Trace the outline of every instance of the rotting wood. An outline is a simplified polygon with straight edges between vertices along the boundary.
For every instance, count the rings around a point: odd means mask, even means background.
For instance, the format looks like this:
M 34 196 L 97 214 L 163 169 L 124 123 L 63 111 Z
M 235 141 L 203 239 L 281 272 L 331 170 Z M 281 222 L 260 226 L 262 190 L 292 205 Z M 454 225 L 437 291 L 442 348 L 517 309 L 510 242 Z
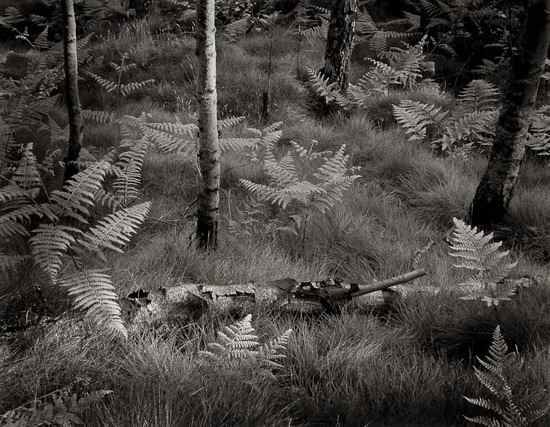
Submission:
M 329 279 L 318 281 L 305 281 L 301 282 L 291 278 L 287 278 L 261 283 L 214 285 L 188 283 L 152 291 L 137 290 L 128 295 L 122 302 L 125 314 L 130 320 L 136 322 L 161 320 L 170 317 L 186 318 L 190 320 L 200 315 L 210 306 L 223 309 L 248 303 L 259 303 L 272 305 L 282 310 L 306 313 L 323 312 L 338 313 L 340 304 L 370 294 L 379 293 L 378 297 L 370 301 L 377 305 L 392 303 L 400 298 L 401 293 L 390 289 L 395 285 L 409 284 L 414 280 L 426 275 L 425 270 L 419 269 L 392 278 L 366 285 L 350 283 L 335 279 Z

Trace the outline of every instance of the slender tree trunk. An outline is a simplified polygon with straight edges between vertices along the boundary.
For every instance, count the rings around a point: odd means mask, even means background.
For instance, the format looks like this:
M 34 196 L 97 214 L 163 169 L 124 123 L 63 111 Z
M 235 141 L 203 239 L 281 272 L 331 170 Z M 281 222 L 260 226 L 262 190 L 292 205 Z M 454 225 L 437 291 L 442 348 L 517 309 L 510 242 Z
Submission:
M 220 158 L 217 124 L 216 58 L 215 35 L 215 0 L 197 0 L 197 55 L 199 59 L 199 77 L 198 81 L 200 102 L 199 121 L 199 164 L 202 177 L 202 186 L 198 200 L 197 239 L 199 247 L 206 249 L 215 249 L 217 245 L 217 239 L 219 208 Z
M 354 37 L 356 20 L 358 9 L 357 0 L 334 0 L 334 4 L 332 8 L 327 38 L 327 42 L 325 54 L 325 64 L 321 71 L 325 77 L 328 77 L 330 82 L 337 82 L 342 91 L 348 90 L 349 81 L 350 63 Z
M 529 117 L 535 104 L 539 82 L 542 74 L 550 43 L 550 0 L 532 0 L 528 7 L 521 49 L 512 61 L 512 71 L 509 84 L 504 97 L 502 109 L 497 123 L 495 140 L 487 168 L 477 189 L 470 211 L 470 223 L 485 229 L 503 220 L 508 210 L 525 152 L 526 133 L 529 125 Z
M 65 165 L 64 179 L 67 180 L 79 172 L 79 155 L 82 144 L 83 132 L 83 122 L 80 105 L 78 82 L 78 68 L 77 49 L 76 26 L 74 6 L 73 0 L 63 0 L 64 32 L 64 61 L 65 75 L 66 97 L 66 103 L 69 119 L 69 127 L 70 131 L 69 142 L 66 155 L 64 159 Z

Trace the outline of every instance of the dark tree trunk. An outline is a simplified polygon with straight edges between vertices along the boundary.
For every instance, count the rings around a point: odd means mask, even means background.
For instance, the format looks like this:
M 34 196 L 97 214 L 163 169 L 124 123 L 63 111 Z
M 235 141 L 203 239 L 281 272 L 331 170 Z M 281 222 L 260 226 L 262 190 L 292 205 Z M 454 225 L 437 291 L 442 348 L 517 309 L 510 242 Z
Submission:
M 202 185 L 198 199 L 197 238 L 199 247 L 205 249 L 215 249 L 217 245 L 217 239 L 219 208 L 220 158 L 217 124 L 216 58 L 215 33 L 215 0 L 197 0 L 197 54 L 199 61 L 199 69 L 198 86 L 200 100 L 199 121 L 199 164 L 202 177 Z
M 507 213 L 518 177 L 521 164 L 524 157 L 526 134 L 529 124 L 529 117 L 535 104 L 539 82 L 542 74 L 550 43 L 550 0 L 533 0 L 528 8 L 521 49 L 512 60 L 512 70 L 509 84 L 504 96 L 502 109 L 497 123 L 495 140 L 487 168 L 477 189 L 470 211 L 470 224 L 486 229 L 502 221 Z
M 78 82 L 78 68 L 77 49 L 76 26 L 74 6 L 73 0 L 63 0 L 64 34 L 64 59 L 65 79 L 66 95 L 65 93 L 66 104 L 68 112 L 70 133 L 68 146 L 66 155 L 64 159 L 65 164 L 64 179 L 66 180 L 79 173 L 79 155 L 82 144 L 83 132 L 83 122 L 80 105 Z
M 327 38 L 327 42 L 325 54 L 325 64 L 321 71 L 324 76 L 329 78 L 329 82 L 337 82 L 342 91 L 347 90 L 349 83 L 350 62 L 351 58 L 357 13 L 358 11 L 357 0 L 335 0 L 334 4 L 332 8 Z

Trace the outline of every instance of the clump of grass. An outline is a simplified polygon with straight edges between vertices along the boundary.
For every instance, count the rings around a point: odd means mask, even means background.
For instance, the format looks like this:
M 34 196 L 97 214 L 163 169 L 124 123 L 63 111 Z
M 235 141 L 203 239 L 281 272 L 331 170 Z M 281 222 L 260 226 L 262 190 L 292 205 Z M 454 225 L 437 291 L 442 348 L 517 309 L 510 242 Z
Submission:
M 500 322 L 503 333 L 510 341 L 512 348 L 516 347 L 523 352 L 535 351 L 550 344 L 550 323 L 545 315 L 550 307 L 550 293 L 544 285 L 537 285 L 531 288 L 520 290 L 518 296 L 503 304 L 499 309 L 499 322 L 495 318 L 494 313 L 488 310 L 483 303 L 476 301 L 460 301 L 451 284 L 444 292 L 437 295 L 410 296 L 399 306 L 396 318 L 396 324 L 408 331 L 415 339 L 417 343 L 430 352 L 471 363 L 473 356 L 487 352 L 495 326 Z

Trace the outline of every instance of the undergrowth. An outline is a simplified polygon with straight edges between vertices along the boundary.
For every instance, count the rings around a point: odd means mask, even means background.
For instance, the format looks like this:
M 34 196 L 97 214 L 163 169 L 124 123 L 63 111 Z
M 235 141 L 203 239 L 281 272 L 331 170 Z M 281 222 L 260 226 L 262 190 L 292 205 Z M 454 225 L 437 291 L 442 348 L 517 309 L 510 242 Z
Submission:
M 354 64 L 357 86 L 342 99 L 325 87 L 325 97 L 354 105 L 345 112 L 317 120 L 306 100 L 307 86 L 296 79 L 296 33 L 277 31 L 274 58 L 271 124 L 260 122 L 261 95 L 266 81 L 268 33 L 252 33 L 237 41 L 219 40 L 219 111 L 228 126 L 220 130 L 223 147 L 220 248 L 204 255 L 190 241 L 194 225 L 195 194 L 200 181 L 194 160 L 196 136 L 193 42 L 190 38 L 152 35 L 150 22 L 100 37 L 90 46 L 93 58 L 101 50 L 104 60 L 86 63 L 90 72 L 116 82 L 117 72 L 128 71 L 130 81 L 147 82 L 121 103 L 122 86 L 113 86 L 92 77 L 82 87 L 87 122 L 85 142 L 91 160 L 106 155 L 114 145 L 130 151 L 125 171 L 137 191 L 118 200 L 129 203 L 138 197 L 151 202 L 151 211 L 131 244 L 109 259 L 117 295 L 187 282 L 216 284 L 258 282 L 287 277 L 308 281 L 335 276 L 358 283 L 368 283 L 416 268 L 425 268 L 429 275 L 408 286 L 434 290 L 430 295 L 411 293 L 381 319 L 365 302 L 345 307 L 341 316 L 310 317 L 277 312 L 268 306 L 251 310 L 255 331 L 248 334 L 251 354 L 272 337 L 282 337 L 275 370 L 263 370 L 252 364 L 207 363 L 199 353 L 216 340 L 215 332 L 242 320 L 246 313 L 206 312 L 197 322 L 130 331 L 127 343 L 105 340 L 87 321 L 65 320 L 35 326 L 0 341 L 0 377 L 0 414 L 72 384 L 76 378 L 90 378 L 86 391 L 113 390 L 105 399 L 93 402 L 82 414 L 85 425 L 98 426 L 360 425 L 465 426 L 464 414 L 471 418 L 481 416 L 462 396 L 483 396 L 484 390 L 472 367 L 487 354 L 497 323 L 511 348 L 518 351 L 523 362 L 506 371 L 506 377 L 520 401 L 549 385 L 550 297 L 545 263 L 550 257 L 547 185 L 550 174 L 542 158 L 528 158 L 512 205 L 509 230 L 496 230 L 494 238 L 505 242 L 493 255 L 507 249 L 517 266 L 504 269 L 511 279 L 531 278 L 533 285 L 514 294 L 492 295 L 498 302 L 499 318 L 480 301 L 461 300 L 455 291 L 472 277 L 452 266 L 458 261 L 448 254 L 454 217 L 463 219 L 486 160 L 478 142 L 489 136 L 481 127 L 458 135 L 465 114 L 495 110 L 491 99 L 476 100 L 474 87 L 457 99 L 433 89 L 435 84 L 422 76 L 423 46 L 416 44 L 393 50 L 390 57 Z M 34 111 L 45 107 L 28 103 L 35 128 L 9 136 L 34 140 L 40 165 L 51 156 L 50 167 L 55 170 L 64 141 L 66 120 L 55 104 L 46 104 L 58 127 Z M 300 51 L 301 64 L 315 66 L 322 59 L 311 43 Z M 378 29 L 363 21 L 367 43 L 385 43 Z M 490 290 L 504 277 L 477 276 Z M 466 260 L 469 254 L 455 242 L 454 254 Z M 128 172 L 135 166 L 143 167 L 143 181 Z M 27 286 L 37 278 L 27 273 L 17 285 Z M 21 125 L 21 116 L 8 115 L 9 126 Z M 99 93 L 97 83 L 113 91 Z M 227 353 L 227 340 L 222 339 L 223 352 Z M 548 414 L 538 421 L 546 426 Z M 407 66 L 402 58 L 415 59 Z M 280 177 L 281 163 L 287 175 Z

